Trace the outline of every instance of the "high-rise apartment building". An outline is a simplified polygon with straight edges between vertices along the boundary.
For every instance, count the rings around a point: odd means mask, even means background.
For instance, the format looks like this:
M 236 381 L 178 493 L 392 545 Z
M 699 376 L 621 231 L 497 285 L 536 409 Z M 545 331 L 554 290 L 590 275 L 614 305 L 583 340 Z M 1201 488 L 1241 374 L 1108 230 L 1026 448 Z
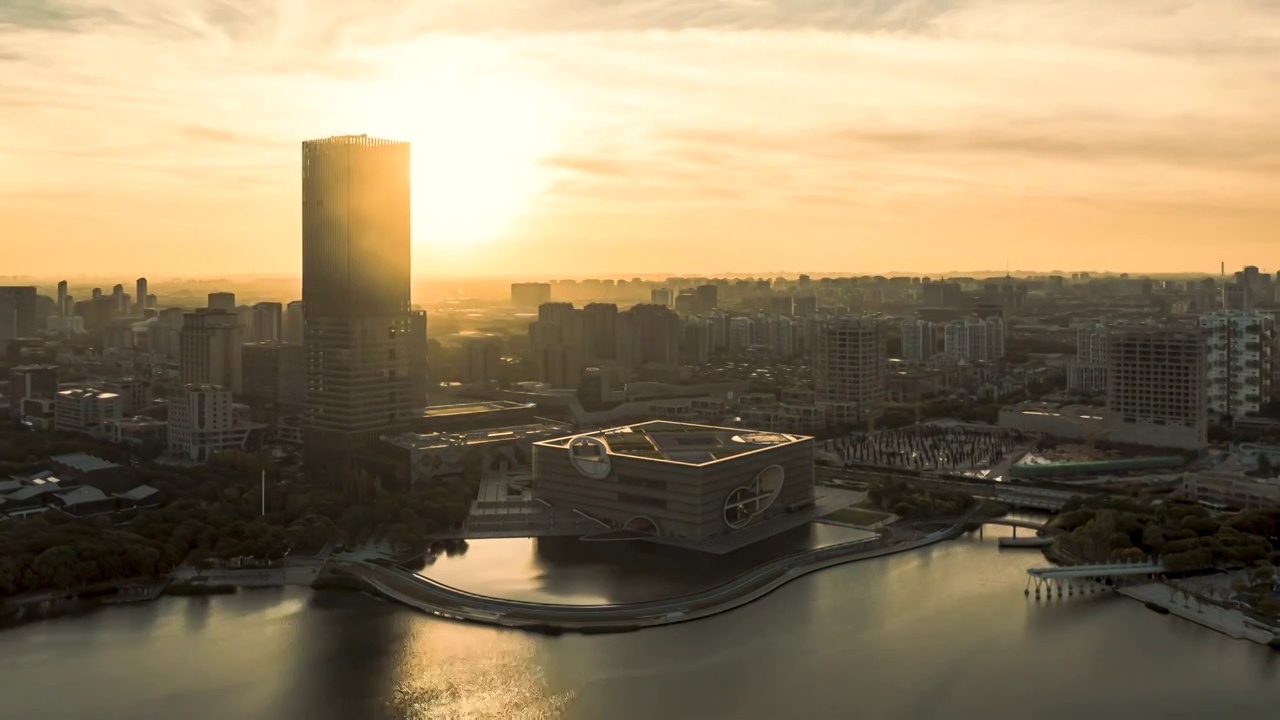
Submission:
M 542 283 L 530 282 L 528 283 L 512 283 L 511 288 L 511 302 L 513 306 L 524 308 L 536 308 L 551 301 L 551 283 Z
M 237 314 L 223 310 L 199 309 L 194 312 L 184 314 L 182 327 L 179 337 L 179 379 L 182 384 L 212 384 L 238 394 L 242 389 L 242 335 Z
M 500 370 L 502 341 L 499 337 L 492 335 L 468 336 L 463 341 L 463 364 L 461 381 L 467 383 L 486 383 L 498 377 Z
M 971 317 L 950 322 L 944 327 L 944 351 L 948 359 L 954 362 L 997 362 L 1005 356 L 1004 324 L 1003 319 L 999 317 Z
M 411 370 L 410 265 L 410 149 L 408 143 L 358 135 L 305 141 L 302 146 L 303 301 L 305 308 L 304 344 L 307 360 L 308 406 L 304 436 L 304 463 L 310 471 L 344 473 L 354 454 L 377 443 L 379 436 L 395 432 L 409 421 L 415 411 Z
M 1072 392 L 1086 393 L 1090 394 L 1105 392 L 1107 385 L 1107 373 L 1109 332 L 1107 326 L 1101 323 L 1093 323 L 1077 329 L 1077 349 L 1076 358 L 1067 367 L 1067 389 Z
M 611 303 L 589 303 L 582 309 L 583 323 L 584 346 L 587 362 L 617 359 L 618 347 L 618 307 Z
M 286 307 L 284 322 L 284 340 L 291 344 L 302 345 L 304 338 L 305 316 L 304 308 L 301 300 L 290 301 Z
M 826 408 L 829 424 L 856 424 L 881 415 L 884 409 L 887 371 L 887 354 L 883 322 L 877 317 L 844 317 L 823 323 L 814 339 L 814 379 L 815 401 Z
M 903 320 L 901 326 L 902 360 L 909 363 L 924 363 L 931 359 L 938 351 L 936 340 L 937 335 L 934 323 L 920 318 L 912 317 Z
M 37 292 L 35 286 L 9 286 L 0 288 L 0 354 L 7 352 L 9 342 L 17 338 L 34 336 L 38 328 L 36 313 L 37 301 Z
M 1200 326 L 1208 332 L 1207 396 L 1208 410 L 1211 418 L 1235 418 L 1257 413 L 1271 399 L 1276 337 L 1275 320 L 1272 314 L 1260 311 L 1234 311 L 1224 310 L 1200 316 Z
M 252 308 L 249 342 L 274 342 L 281 339 L 283 326 L 283 305 L 278 302 L 258 302 Z
M 214 292 L 208 294 L 207 303 L 207 308 L 212 309 L 225 310 L 233 313 L 236 309 L 236 298 L 234 293 L 226 292 Z
M 1207 407 L 1206 374 L 1208 353 L 1205 332 L 1194 326 L 1180 325 L 1149 325 L 1112 328 L 1108 342 L 1107 405 L 1113 416 L 1109 436 L 1112 440 L 1149 446 L 1200 449 L 1207 445 Z
M 585 366 L 584 355 L 583 316 L 570 302 L 557 302 L 540 305 L 538 320 L 529 325 L 530 346 L 538 379 L 557 388 L 576 388 L 581 384 L 582 372 Z
M 675 365 L 679 363 L 679 350 L 683 335 L 683 328 L 679 315 L 668 307 L 655 304 L 639 304 L 619 314 L 618 327 L 618 360 L 621 365 L 631 368 L 639 368 L 645 365 Z

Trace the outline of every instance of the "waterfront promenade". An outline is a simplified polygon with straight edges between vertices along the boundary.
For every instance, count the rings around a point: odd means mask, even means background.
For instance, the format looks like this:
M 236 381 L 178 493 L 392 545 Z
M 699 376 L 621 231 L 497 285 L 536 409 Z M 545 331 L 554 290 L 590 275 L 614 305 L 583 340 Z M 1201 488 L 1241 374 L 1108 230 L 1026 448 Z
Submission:
M 599 605 L 564 605 L 511 600 L 466 592 L 397 568 L 362 562 L 340 562 L 335 565 L 387 598 L 437 616 L 520 629 L 559 632 L 618 632 L 685 622 L 726 612 L 755 600 L 800 577 L 832 566 L 906 552 L 951 538 L 962 532 L 967 522 L 920 537 L 899 538 L 886 529 L 878 539 L 857 541 L 788 555 L 760 566 L 722 585 L 693 594 L 646 602 Z

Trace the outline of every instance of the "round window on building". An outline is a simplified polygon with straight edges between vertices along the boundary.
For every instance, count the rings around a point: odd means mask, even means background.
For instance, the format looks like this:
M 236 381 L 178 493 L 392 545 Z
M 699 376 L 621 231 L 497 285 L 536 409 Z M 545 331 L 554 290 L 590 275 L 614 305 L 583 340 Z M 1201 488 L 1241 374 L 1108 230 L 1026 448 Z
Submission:
M 607 446 L 601 441 L 592 437 L 582 436 L 573 439 L 568 446 L 570 459 L 575 468 L 583 475 L 589 478 L 599 480 L 608 476 L 611 470 L 611 466 Z

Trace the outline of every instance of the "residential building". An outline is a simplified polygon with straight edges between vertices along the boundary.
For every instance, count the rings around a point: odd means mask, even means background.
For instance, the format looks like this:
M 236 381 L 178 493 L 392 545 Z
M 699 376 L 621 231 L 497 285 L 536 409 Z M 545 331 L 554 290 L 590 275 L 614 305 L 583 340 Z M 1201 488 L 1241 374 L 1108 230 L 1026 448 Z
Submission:
M 152 383 L 148 378 L 128 377 L 105 381 L 100 384 L 101 389 L 119 395 L 121 399 L 121 411 L 124 416 L 133 416 L 147 409 L 152 404 Z
M 1075 360 L 1067 366 L 1067 389 L 1072 392 L 1093 394 L 1105 392 L 1107 385 L 1108 341 L 1108 327 L 1101 323 L 1093 323 L 1077 329 L 1077 351 Z
M 286 307 L 284 325 L 284 340 L 289 343 L 301 346 L 304 341 L 305 313 L 303 305 L 301 300 L 296 300 L 289 303 Z
M 545 303 L 539 307 L 538 320 L 529 325 L 529 340 L 538 380 L 559 388 L 577 388 L 580 384 L 585 363 L 582 313 L 574 308 L 573 303 Z
M 274 342 L 282 339 L 284 321 L 282 304 L 278 302 L 259 302 L 252 307 L 251 322 L 251 328 L 247 338 L 249 342 Z
M 35 286 L 0 286 L 0 355 L 6 353 L 10 342 L 15 339 L 34 336 L 39 326 L 37 319 L 37 292 Z
M 528 282 L 530 283 L 512 283 L 511 288 L 511 302 L 513 306 L 524 308 L 536 308 L 551 301 L 551 285 L 547 283 Z
M 1200 316 L 1200 326 L 1208 332 L 1207 398 L 1209 417 L 1214 420 L 1222 418 L 1232 419 L 1257 414 L 1272 397 L 1276 336 L 1274 315 L 1268 312 L 1222 310 Z
M 183 315 L 183 323 L 179 339 L 179 376 L 181 384 L 213 384 L 237 393 L 242 391 L 242 331 L 236 314 L 222 309 L 200 309 Z
M 193 462 L 205 462 L 215 454 L 229 450 L 249 448 L 255 433 L 259 433 L 267 426 L 248 421 L 246 408 L 235 405 L 231 391 L 213 385 L 205 384 L 189 384 L 183 386 L 169 401 L 169 417 L 167 435 L 170 452 Z
M 1195 326 L 1169 324 L 1120 327 L 1112 328 L 1108 344 L 1107 405 L 1116 418 L 1108 433 L 1111 440 L 1142 445 L 1198 450 L 1207 446 L 1207 345 L 1205 333 Z
M 396 432 L 413 416 L 415 405 L 412 374 L 413 334 L 410 313 L 410 149 L 408 143 L 359 136 L 334 137 L 304 142 L 302 175 L 304 344 L 306 356 L 308 389 L 307 429 L 304 435 L 304 463 L 309 473 L 344 475 L 356 454 L 375 445 L 380 436 Z
M 908 363 L 917 364 L 929 361 L 938 351 L 936 340 L 937 335 L 934 323 L 917 317 L 912 317 L 903 320 L 901 326 L 902 360 Z
M 228 292 L 214 292 L 208 294 L 207 303 L 207 308 L 213 310 L 223 310 L 229 312 L 235 312 L 237 307 L 235 294 Z
M 944 352 L 950 361 L 971 363 L 978 362 L 997 362 L 1003 358 L 1005 353 L 1004 326 L 1003 318 L 998 317 L 971 317 L 947 323 L 944 327 Z
M 816 336 L 813 362 L 815 402 L 829 409 L 828 424 L 839 425 L 862 423 L 882 415 L 885 401 L 887 366 L 887 355 L 883 323 L 880 318 L 872 316 L 849 316 L 823 322 Z
M 466 336 L 462 341 L 463 359 L 461 381 L 467 383 L 485 383 L 498 378 L 500 370 L 502 339 L 493 335 Z

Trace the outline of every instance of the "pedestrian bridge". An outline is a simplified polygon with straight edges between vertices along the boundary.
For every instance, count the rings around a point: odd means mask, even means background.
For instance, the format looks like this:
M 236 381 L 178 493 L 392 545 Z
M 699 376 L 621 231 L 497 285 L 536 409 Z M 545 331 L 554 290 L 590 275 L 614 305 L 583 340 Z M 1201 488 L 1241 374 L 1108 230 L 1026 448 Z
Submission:
M 968 516 L 959 516 L 957 517 L 927 518 L 907 521 L 907 524 L 919 526 L 942 525 L 962 525 L 966 524 L 981 525 L 996 525 L 1014 528 L 1015 538 L 1017 529 L 1027 529 L 1039 533 L 1060 534 L 1065 533 L 1062 529 L 1031 520 L 1025 520 L 1006 518 L 987 518 Z
M 1087 579 L 1134 576 L 1153 575 L 1164 573 L 1165 569 L 1162 563 L 1152 560 L 1141 562 L 1113 563 L 1037 568 L 1028 568 L 1028 574 L 1040 580 L 1059 579 Z

